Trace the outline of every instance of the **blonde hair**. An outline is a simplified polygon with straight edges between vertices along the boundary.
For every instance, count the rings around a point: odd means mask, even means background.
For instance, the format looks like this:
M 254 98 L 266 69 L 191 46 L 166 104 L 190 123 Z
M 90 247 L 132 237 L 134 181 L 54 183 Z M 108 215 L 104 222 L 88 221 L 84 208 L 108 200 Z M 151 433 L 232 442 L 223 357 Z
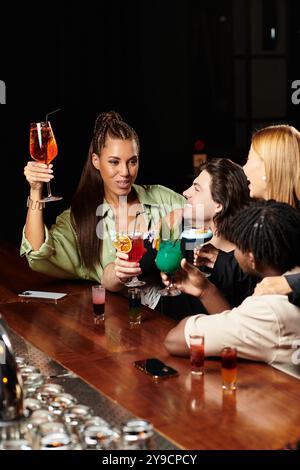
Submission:
M 300 193 L 300 132 L 295 128 L 288 125 L 274 125 L 262 129 L 256 132 L 252 138 L 252 145 L 254 150 L 264 162 L 267 182 L 267 198 L 281 202 L 285 202 L 294 207 L 299 207 Z

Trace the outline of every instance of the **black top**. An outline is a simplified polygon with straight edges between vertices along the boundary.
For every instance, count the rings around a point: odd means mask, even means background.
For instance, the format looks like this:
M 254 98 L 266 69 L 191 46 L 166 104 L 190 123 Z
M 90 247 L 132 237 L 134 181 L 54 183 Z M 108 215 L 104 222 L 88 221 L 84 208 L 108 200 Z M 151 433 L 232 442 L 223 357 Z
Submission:
M 160 277 L 160 272 L 156 265 L 155 260 L 156 254 L 157 256 L 157 252 L 152 246 L 152 241 L 151 243 L 148 239 L 144 239 L 144 248 L 146 249 L 146 253 L 145 253 L 140 261 L 140 267 L 142 271 L 142 275 L 152 274 L 154 273 L 159 279 Z
M 261 280 L 257 277 L 244 273 L 236 260 L 234 256 L 234 250 L 227 253 L 220 250 L 209 280 L 218 287 L 218 288 L 226 298 L 232 307 L 236 307 L 242 303 L 245 298 L 252 295 L 256 284 Z
M 293 291 L 288 297 L 290 302 L 299 307 L 300 307 L 300 273 L 296 273 L 298 274 L 293 274 L 285 276 L 286 279 L 288 283 Z

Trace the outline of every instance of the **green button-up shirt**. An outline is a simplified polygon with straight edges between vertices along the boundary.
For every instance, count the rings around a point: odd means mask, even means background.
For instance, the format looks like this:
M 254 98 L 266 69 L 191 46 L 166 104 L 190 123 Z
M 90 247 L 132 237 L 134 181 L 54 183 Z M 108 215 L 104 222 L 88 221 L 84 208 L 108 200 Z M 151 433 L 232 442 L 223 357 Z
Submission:
M 45 240 L 38 251 L 34 251 L 28 240 L 26 239 L 24 231 L 20 252 L 21 256 L 25 255 L 31 268 L 36 271 L 44 273 L 55 277 L 67 279 L 83 279 L 100 282 L 106 265 L 115 261 L 116 253 L 111 237 L 115 230 L 115 223 L 112 209 L 108 203 L 104 200 L 103 207 L 103 214 L 105 214 L 103 229 L 103 234 L 102 255 L 93 269 L 87 270 L 82 264 L 77 243 L 76 233 L 71 222 L 70 213 L 70 209 L 65 211 L 56 219 L 56 223 L 49 229 L 45 226 Z M 143 206 L 145 211 L 145 216 L 149 229 L 156 227 L 160 219 L 175 209 L 182 208 L 185 202 L 184 197 L 173 191 L 161 185 L 151 185 L 145 186 L 133 185 L 139 201 Z

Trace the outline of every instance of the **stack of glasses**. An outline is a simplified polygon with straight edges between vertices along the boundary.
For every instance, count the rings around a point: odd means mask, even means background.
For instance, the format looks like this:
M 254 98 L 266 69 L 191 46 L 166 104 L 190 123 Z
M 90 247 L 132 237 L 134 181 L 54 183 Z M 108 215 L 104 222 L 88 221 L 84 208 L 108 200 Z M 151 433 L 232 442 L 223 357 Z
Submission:
M 27 364 L 24 358 L 17 357 L 16 362 L 23 381 L 24 405 L 24 419 L 4 428 L 0 427 L 0 450 L 78 450 L 82 449 L 93 450 L 104 449 L 108 450 L 119 449 L 141 448 L 146 449 L 152 446 L 153 429 L 151 424 L 142 420 L 131 420 L 125 423 L 120 430 L 110 426 L 108 422 L 98 416 L 94 416 L 93 411 L 90 407 L 77 403 L 77 399 L 69 393 L 65 393 L 61 385 L 54 383 L 47 383 L 47 379 L 37 367 Z M 145 437 L 141 440 L 141 435 Z

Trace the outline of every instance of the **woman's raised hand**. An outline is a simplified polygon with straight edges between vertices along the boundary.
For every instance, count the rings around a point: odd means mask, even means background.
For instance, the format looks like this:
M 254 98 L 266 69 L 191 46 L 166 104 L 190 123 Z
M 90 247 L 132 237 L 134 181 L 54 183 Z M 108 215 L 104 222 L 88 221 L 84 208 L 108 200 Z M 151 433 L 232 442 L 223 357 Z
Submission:
M 53 165 L 51 164 L 47 166 L 46 164 L 30 161 L 25 165 L 24 172 L 26 178 L 32 190 L 38 190 L 42 189 L 43 182 L 49 182 L 53 177 L 53 171 L 52 169 Z

